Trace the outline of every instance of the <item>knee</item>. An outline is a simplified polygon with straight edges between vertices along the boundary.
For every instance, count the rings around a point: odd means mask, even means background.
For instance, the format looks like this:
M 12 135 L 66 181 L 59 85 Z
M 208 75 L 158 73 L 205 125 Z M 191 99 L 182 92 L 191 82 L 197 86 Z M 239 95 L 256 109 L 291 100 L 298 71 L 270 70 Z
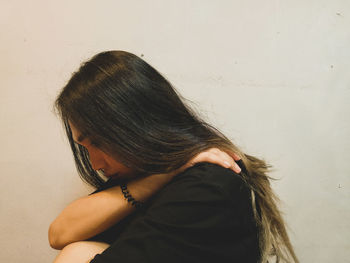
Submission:
M 62 249 L 56 258 L 54 262 L 55 263 L 68 263 L 72 262 L 77 263 L 86 263 L 90 261 L 96 254 L 102 253 L 105 249 L 109 247 L 109 244 L 101 242 L 89 241 L 77 241 L 79 242 L 74 242 L 70 244 L 69 244 Z

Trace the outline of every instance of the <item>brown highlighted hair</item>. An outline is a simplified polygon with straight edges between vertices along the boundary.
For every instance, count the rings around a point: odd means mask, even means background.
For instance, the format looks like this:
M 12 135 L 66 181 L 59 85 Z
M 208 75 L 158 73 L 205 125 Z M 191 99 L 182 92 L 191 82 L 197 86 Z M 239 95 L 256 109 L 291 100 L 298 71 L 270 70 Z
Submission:
M 247 171 L 244 179 L 251 189 L 252 203 L 254 214 L 259 231 L 261 262 L 267 262 L 271 255 L 276 256 L 277 262 L 299 262 L 295 254 L 286 230 L 286 225 L 278 208 L 279 200 L 271 188 L 269 172 L 271 167 L 265 161 L 244 153 L 217 129 L 202 119 L 184 102 L 186 101 L 162 75 L 142 59 L 133 54 L 123 51 L 108 51 L 100 53 L 81 65 L 80 69 L 74 73 L 57 98 L 54 105 L 64 125 L 75 160 L 79 174 L 84 181 L 92 186 L 99 187 L 104 182 L 98 174 L 90 165 L 88 153 L 85 148 L 74 142 L 68 121 L 72 122 L 79 131 L 87 136 L 99 147 L 125 165 L 143 174 L 166 173 L 179 168 L 197 154 L 209 148 L 216 147 L 226 151 L 234 152 L 241 157 Z

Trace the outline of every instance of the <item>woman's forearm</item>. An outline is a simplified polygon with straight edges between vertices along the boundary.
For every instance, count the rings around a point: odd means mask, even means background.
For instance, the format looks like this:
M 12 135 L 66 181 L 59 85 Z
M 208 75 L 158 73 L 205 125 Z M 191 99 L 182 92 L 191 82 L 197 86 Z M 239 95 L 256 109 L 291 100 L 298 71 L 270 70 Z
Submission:
M 130 203 L 126 201 L 119 186 L 115 186 L 100 192 L 79 199 L 69 204 L 53 222 L 49 228 L 49 241 L 52 248 L 61 249 L 72 242 L 85 240 L 102 232 L 118 222 L 133 212 L 135 208 Z M 232 157 L 216 148 L 212 148 L 197 155 L 190 160 L 183 166 L 177 170 L 167 174 L 156 174 L 141 178 L 134 179 L 128 183 L 128 190 L 137 201 L 146 201 L 172 179 L 177 174 L 192 166 L 196 163 L 205 161 L 217 164 L 234 170 L 240 172 L 239 168 Z
M 85 240 L 102 232 L 118 222 L 133 212 L 135 208 L 125 199 L 119 186 L 115 186 L 92 195 L 80 198 L 68 205 L 52 223 L 49 228 L 49 241 L 52 248 L 61 249 L 68 244 L 73 242 Z M 137 201 L 146 201 L 156 192 L 160 189 L 172 179 L 172 175 L 157 174 L 142 178 L 133 180 L 128 183 L 128 190 Z

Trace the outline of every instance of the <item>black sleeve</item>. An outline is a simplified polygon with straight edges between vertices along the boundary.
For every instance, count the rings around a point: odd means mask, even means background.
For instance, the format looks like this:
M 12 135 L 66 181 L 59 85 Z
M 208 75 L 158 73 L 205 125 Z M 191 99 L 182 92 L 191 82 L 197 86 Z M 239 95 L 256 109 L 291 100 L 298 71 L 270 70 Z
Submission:
M 256 245 L 256 232 L 252 231 L 242 219 L 241 214 L 246 212 L 239 205 L 242 201 L 247 202 L 248 197 L 242 194 L 241 185 L 236 184 L 232 190 L 235 194 L 228 194 L 219 186 L 202 180 L 196 176 L 183 176 L 182 178 L 167 186 L 157 195 L 153 203 L 146 212 L 144 216 L 131 223 L 114 243 L 102 253 L 95 256 L 91 263 L 107 263 L 111 262 L 134 263 L 138 262 L 153 263 L 159 262 L 163 263 L 208 262 L 216 261 L 222 262 L 254 262 L 254 254 L 250 249 Z M 231 199 L 232 195 L 236 200 Z

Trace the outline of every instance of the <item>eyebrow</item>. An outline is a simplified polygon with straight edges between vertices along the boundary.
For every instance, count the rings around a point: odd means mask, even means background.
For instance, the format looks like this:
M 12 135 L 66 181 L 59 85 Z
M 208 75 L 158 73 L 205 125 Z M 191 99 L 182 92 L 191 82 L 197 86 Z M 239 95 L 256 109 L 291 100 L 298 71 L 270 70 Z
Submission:
M 78 136 L 77 140 L 78 142 L 82 142 L 86 137 L 86 135 L 84 134 L 82 134 Z
M 86 133 L 83 133 L 79 135 L 77 139 L 77 142 L 81 143 L 86 137 L 87 136 Z

